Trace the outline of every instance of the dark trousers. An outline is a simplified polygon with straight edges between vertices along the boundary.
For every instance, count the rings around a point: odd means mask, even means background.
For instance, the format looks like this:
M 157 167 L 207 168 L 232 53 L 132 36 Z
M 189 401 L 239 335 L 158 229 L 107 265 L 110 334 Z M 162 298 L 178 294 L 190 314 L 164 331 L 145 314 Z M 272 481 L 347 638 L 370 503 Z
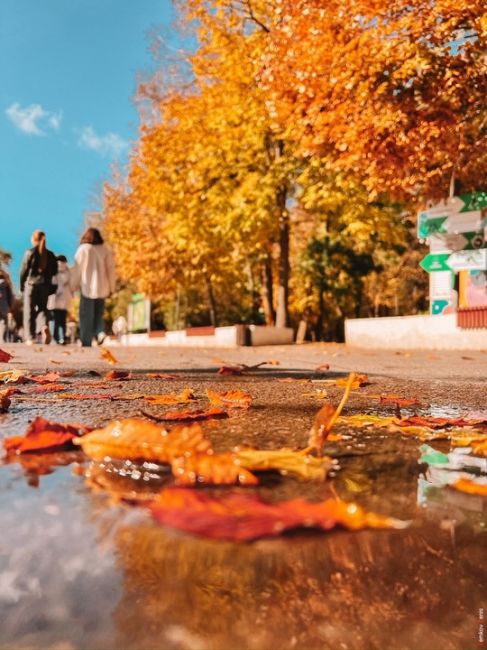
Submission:
M 66 330 L 67 310 L 61 309 L 52 309 L 53 327 L 53 334 L 54 338 L 57 343 L 64 343 L 66 339 Z
M 93 338 L 104 332 L 104 324 L 103 317 L 105 299 L 91 299 L 81 295 L 80 302 L 80 336 L 83 347 L 90 347 Z
M 24 340 L 35 339 L 37 334 L 42 332 L 44 327 L 48 326 L 49 318 L 47 308 L 48 292 L 45 284 L 26 284 L 24 289 L 23 298 L 23 313 L 24 335 Z

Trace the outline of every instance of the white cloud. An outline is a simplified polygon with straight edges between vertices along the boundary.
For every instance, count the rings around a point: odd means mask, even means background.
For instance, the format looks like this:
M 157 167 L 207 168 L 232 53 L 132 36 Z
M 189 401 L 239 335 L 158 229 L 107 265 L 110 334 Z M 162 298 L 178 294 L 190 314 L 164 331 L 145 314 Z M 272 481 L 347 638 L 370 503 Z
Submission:
M 5 113 L 18 130 L 30 135 L 42 136 L 46 135 L 46 129 L 51 129 L 58 130 L 61 124 L 62 116 L 62 112 L 52 113 L 46 110 L 39 104 L 32 104 L 23 108 L 18 103 L 14 103 L 6 109 Z
M 82 131 L 78 141 L 79 146 L 86 149 L 92 150 L 104 156 L 118 156 L 128 147 L 128 143 L 115 133 L 107 133 L 103 135 L 97 134 L 92 126 L 87 126 Z

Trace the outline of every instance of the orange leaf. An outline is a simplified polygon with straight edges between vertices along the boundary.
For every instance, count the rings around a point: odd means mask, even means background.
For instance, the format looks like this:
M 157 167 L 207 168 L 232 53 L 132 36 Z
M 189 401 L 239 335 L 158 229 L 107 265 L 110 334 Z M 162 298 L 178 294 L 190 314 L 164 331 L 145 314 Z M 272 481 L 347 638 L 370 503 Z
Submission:
M 229 376 L 236 375 L 242 375 L 243 371 L 242 367 L 236 366 L 223 366 L 218 369 L 218 374 L 225 375 L 231 375 Z
M 179 379 L 183 378 L 179 375 L 167 373 L 148 372 L 150 373 L 145 373 L 145 376 L 149 378 L 161 379 L 166 380 L 172 380 Z
M 122 381 L 126 380 L 131 379 L 131 377 L 130 372 L 126 371 L 121 371 L 113 370 L 106 373 L 103 378 L 106 381 Z
M 259 481 L 253 474 L 241 466 L 235 454 L 229 453 L 214 454 L 211 449 L 206 452 L 189 456 L 182 456 L 173 459 L 171 466 L 173 474 L 176 478 L 178 484 L 183 485 L 230 485 L 234 484 L 249 485 L 256 485 Z
M 159 421 L 189 421 L 202 420 L 214 418 L 224 418 L 228 417 L 228 413 L 223 409 L 215 407 L 204 410 L 182 410 L 170 411 L 160 416 L 155 416 L 149 413 L 143 413 L 153 419 Z
M 316 503 L 298 499 L 270 504 L 260 500 L 257 496 L 245 494 L 228 494 L 218 498 L 211 497 L 201 492 L 179 488 L 170 488 L 162 491 L 149 507 L 155 519 L 160 523 L 193 534 L 215 539 L 228 540 L 244 542 L 268 536 L 275 536 L 287 530 L 304 527 L 328 530 L 339 524 L 354 531 L 365 527 L 376 528 L 404 528 L 409 524 L 398 520 L 366 512 L 356 504 L 350 504 L 330 499 Z
M 42 384 L 31 387 L 26 388 L 21 392 L 28 394 L 41 394 L 49 392 L 55 392 L 67 390 L 67 386 L 65 384 L 57 383 L 45 383 L 47 384 Z
M 109 363 L 113 365 L 117 363 L 118 363 L 118 361 L 116 357 L 111 353 L 111 351 L 106 348 L 104 348 L 101 352 L 101 358 Z
M 92 429 L 84 425 L 76 424 L 62 424 L 50 422 L 41 417 L 37 417 L 30 425 L 24 436 L 15 436 L 4 439 L 3 444 L 7 452 L 14 452 L 18 454 L 30 452 L 49 452 L 55 450 L 74 448 L 72 442 L 75 437 L 82 436 Z
M 394 420 L 394 424 L 400 427 L 415 426 L 420 426 L 432 429 L 440 429 L 452 427 L 460 427 L 473 426 L 481 424 L 486 420 L 467 420 L 463 418 L 450 418 L 442 417 L 420 416 L 412 416 L 398 420 Z
M 154 395 L 146 396 L 145 400 L 150 402 L 154 404 L 165 405 L 171 405 L 182 404 L 194 401 L 195 398 L 192 389 L 186 388 L 179 394 L 172 393 L 164 395 Z
M 354 374 L 354 379 L 351 385 L 351 390 L 355 390 L 359 388 L 370 384 L 368 376 L 364 374 Z M 342 387 L 346 387 L 348 383 L 348 378 L 339 379 L 335 380 L 335 385 Z
M 208 388 L 206 392 L 210 403 L 220 406 L 230 408 L 241 408 L 246 409 L 250 407 L 252 400 L 251 395 L 239 389 L 227 391 L 223 393 L 218 393 Z
M 170 464 L 175 457 L 195 453 L 206 452 L 210 447 L 210 443 L 204 436 L 199 425 L 183 426 L 175 427 L 170 433 L 159 425 L 140 419 L 132 418 L 110 422 L 106 427 L 92 431 L 91 433 L 76 440 L 74 444 L 79 444 L 87 455 L 96 460 L 101 460 L 106 457 L 135 460 L 144 460 Z
M 60 373 L 54 372 L 50 372 L 42 375 L 28 376 L 28 379 L 37 383 L 41 384 L 54 383 L 58 381 L 61 377 Z
M 395 395 L 379 395 L 379 402 L 382 404 L 396 404 L 403 407 L 414 406 L 420 406 L 421 404 L 417 399 L 413 398 L 403 398 L 399 396 Z

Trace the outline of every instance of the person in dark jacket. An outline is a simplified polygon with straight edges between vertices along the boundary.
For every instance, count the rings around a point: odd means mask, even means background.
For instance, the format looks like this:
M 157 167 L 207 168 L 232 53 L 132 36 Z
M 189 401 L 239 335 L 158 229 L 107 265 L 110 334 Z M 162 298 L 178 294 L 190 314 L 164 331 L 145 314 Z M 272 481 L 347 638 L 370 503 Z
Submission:
M 13 304 L 13 293 L 10 279 L 8 275 L 4 270 L 0 269 L 0 341 L 7 341 L 7 326 L 8 316 L 11 311 Z
M 32 344 L 39 334 L 43 343 L 49 344 L 51 339 L 49 328 L 49 319 L 47 307 L 48 296 L 55 290 L 52 279 L 57 272 L 57 261 L 55 255 L 47 249 L 45 233 L 37 229 L 32 236 L 32 248 L 26 251 L 21 265 L 20 276 L 20 288 L 23 293 L 24 327 L 24 339 L 27 344 Z

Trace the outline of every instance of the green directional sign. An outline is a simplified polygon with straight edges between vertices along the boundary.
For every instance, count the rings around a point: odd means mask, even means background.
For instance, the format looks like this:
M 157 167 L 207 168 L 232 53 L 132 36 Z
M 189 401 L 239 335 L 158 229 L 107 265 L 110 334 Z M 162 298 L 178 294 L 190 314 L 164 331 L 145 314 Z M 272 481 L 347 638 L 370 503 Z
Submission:
M 463 201 L 464 205 L 460 210 L 461 213 L 466 212 L 473 211 L 482 210 L 487 207 L 487 192 L 475 192 L 471 193 L 463 194 L 458 197 Z
M 463 234 L 468 241 L 464 248 L 466 250 L 474 250 L 484 248 L 486 247 L 487 243 L 484 238 L 483 232 L 468 232 Z
M 425 212 L 419 214 L 418 221 L 418 238 L 426 238 L 434 234 L 439 233 L 443 233 L 447 232 L 445 225 L 448 215 L 437 217 L 427 219 L 429 218 Z
M 430 253 L 420 262 L 420 266 L 428 273 L 439 271 L 451 271 L 450 267 L 446 263 L 451 253 Z

